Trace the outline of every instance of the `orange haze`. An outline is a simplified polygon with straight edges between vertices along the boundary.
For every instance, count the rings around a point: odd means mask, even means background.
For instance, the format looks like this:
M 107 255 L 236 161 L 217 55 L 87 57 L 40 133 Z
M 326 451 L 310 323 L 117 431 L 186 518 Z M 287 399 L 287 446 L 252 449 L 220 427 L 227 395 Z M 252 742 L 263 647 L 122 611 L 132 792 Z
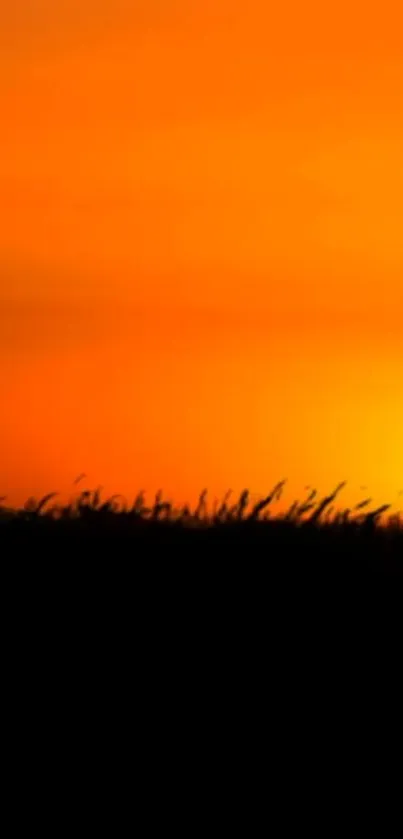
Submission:
M 325 491 L 346 477 L 357 501 L 365 484 L 378 500 L 397 501 L 403 478 L 402 382 L 403 334 L 400 323 L 403 306 L 403 10 L 400 2 L 289 0 L 282 3 L 251 0 L 0 0 L 0 92 L 2 123 L 0 139 L 0 352 L 1 378 L 0 491 L 15 501 L 53 489 L 65 490 L 81 470 L 109 490 L 127 493 L 160 485 L 181 498 L 208 484 L 215 493 L 227 487 L 265 491 L 276 480 L 287 476 L 296 493 L 313 482 Z

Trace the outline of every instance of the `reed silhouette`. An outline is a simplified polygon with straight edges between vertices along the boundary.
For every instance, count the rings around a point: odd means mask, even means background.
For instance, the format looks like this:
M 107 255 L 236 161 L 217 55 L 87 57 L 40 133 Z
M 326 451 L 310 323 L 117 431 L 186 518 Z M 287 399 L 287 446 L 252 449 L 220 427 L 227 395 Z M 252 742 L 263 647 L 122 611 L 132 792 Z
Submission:
M 182 707 L 188 702 L 190 678 L 196 696 L 206 683 L 215 702 L 218 684 L 227 697 L 227 712 L 237 694 L 244 708 L 253 696 L 250 720 L 259 697 L 276 728 L 285 707 L 285 726 L 306 707 L 302 728 L 321 701 L 325 668 L 330 671 L 332 691 L 337 672 L 348 693 L 365 656 L 373 669 L 374 654 L 384 661 L 401 637 L 403 557 L 403 520 L 386 505 L 372 509 L 368 496 L 347 510 L 338 504 L 343 484 L 322 498 L 309 486 L 304 497 L 278 512 L 276 502 L 283 497 L 285 482 L 281 481 L 257 502 L 246 488 L 234 500 L 230 491 L 221 499 L 210 499 L 205 488 L 195 505 L 177 505 L 159 490 L 151 504 L 141 489 L 132 502 L 119 495 L 105 498 L 101 488 L 77 490 L 66 504 L 52 492 L 39 499 L 30 498 L 20 510 L 0 505 L 0 548 L 3 602 L 8 612 L 7 637 L 20 639 L 14 657 L 19 668 L 22 649 L 32 643 L 35 668 L 40 649 L 50 650 L 46 659 L 47 672 L 53 680 L 55 663 L 64 662 L 63 649 L 73 650 L 73 671 L 91 675 L 94 661 L 103 675 L 107 659 L 111 676 L 98 689 L 112 695 L 123 674 L 130 688 L 119 689 L 119 704 L 126 693 L 132 704 L 145 688 L 154 703 L 153 720 L 166 708 Z M 273 697 L 280 687 L 278 711 L 272 712 Z M 204 707 L 200 707 L 197 719 L 204 719 Z
M 4 500 L 0 506 L 0 544 L 5 548 L 17 545 L 30 552 L 49 549 L 55 555 L 61 555 L 67 549 L 75 555 L 82 551 L 88 557 L 93 552 L 117 556 L 123 554 L 134 559 L 151 553 L 167 556 L 203 556 L 209 560 L 214 556 L 219 559 L 265 559 L 279 574 L 293 567 L 300 574 L 312 570 L 347 575 L 392 571 L 400 574 L 403 570 L 403 520 L 399 513 L 390 513 L 390 505 L 386 504 L 372 509 L 369 497 L 348 508 L 337 507 L 337 501 L 345 483 L 341 483 L 328 495 L 319 497 L 316 489 L 307 486 L 305 499 L 295 501 L 283 512 L 276 512 L 272 506 L 282 497 L 286 481 L 282 480 L 264 497 L 253 503 L 248 489 L 244 489 L 231 505 L 231 490 L 219 501 L 209 502 L 207 489 L 203 490 L 195 506 L 177 506 L 159 490 L 152 504 L 147 505 L 144 490 L 140 491 L 131 504 L 120 494 L 103 499 L 102 487 L 77 491 L 67 503 L 61 503 L 54 491 L 37 500 L 31 497 L 21 509 L 8 509 Z M 84 473 L 74 481 L 75 486 L 86 477 Z

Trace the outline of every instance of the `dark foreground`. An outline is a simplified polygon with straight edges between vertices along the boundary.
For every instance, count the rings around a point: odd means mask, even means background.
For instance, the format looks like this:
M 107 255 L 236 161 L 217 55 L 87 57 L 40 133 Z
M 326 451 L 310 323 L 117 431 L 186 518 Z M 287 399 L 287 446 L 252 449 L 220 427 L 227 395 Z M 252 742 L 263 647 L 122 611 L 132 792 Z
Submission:
M 342 681 L 347 695 L 365 665 L 368 674 L 388 667 L 389 674 L 400 674 L 403 603 L 403 530 L 397 522 L 383 525 L 373 516 L 350 521 L 294 520 L 241 515 L 209 520 L 200 513 L 179 518 L 155 514 L 85 506 L 64 514 L 30 510 L 3 517 L 0 526 L 1 566 L 3 604 L 10 613 L 10 638 L 20 637 L 19 649 L 29 649 L 32 661 L 45 649 L 50 672 L 67 658 L 85 681 L 94 670 L 108 673 L 108 683 L 99 689 L 110 693 L 117 679 L 130 697 L 135 690 L 146 696 L 157 718 L 172 690 L 205 696 L 206 683 L 214 694 L 217 685 L 232 684 L 231 694 L 246 695 L 254 684 L 255 701 L 273 702 L 273 695 L 281 695 L 291 717 L 302 704 L 305 691 L 315 685 L 320 697 L 326 673 L 326 690 L 333 692 Z M 371 690 L 384 690 L 385 677 L 377 675 Z
M 14 699 L 22 720 L 37 693 L 45 709 L 60 708 L 58 724 L 70 739 L 93 728 L 93 740 L 104 755 L 106 725 L 118 731 L 121 744 L 145 736 L 147 760 L 168 755 L 163 777 L 171 777 L 171 759 L 184 739 L 190 748 L 184 766 L 207 750 L 208 777 L 216 771 L 216 745 L 224 741 L 227 758 L 237 767 L 246 742 L 254 744 L 277 768 L 302 760 L 297 776 L 303 778 L 316 741 L 329 755 L 329 738 L 349 745 L 361 725 L 369 750 L 373 750 L 375 722 L 385 728 L 398 693 L 401 669 L 403 594 L 403 529 L 397 519 L 381 523 L 381 512 L 362 514 L 363 508 L 327 519 L 328 498 L 285 516 L 267 518 L 268 503 L 247 507 L 246 497 L 209 515 L 201 503 L 196 510 L 173 511 L 159 497 L 151 510 L 139 503 L 128 509 L 118 501 L 102 503 L 97 495 L 84 494 L 66 508 L 49 507 L 49 499 L 0 516 L 1 592 L 6 648 L 11 659 L 9 685 L 19 685 Z M 343 777 L 350 761 L 343 755 Z M 317 766 L 325 765 L 322 753 Z
M 17 595 L 25 585 L 28 597 L 46 598 L 47 605 L 59 609 L 70 602 L 83 618 L 93 608 L 103 620 L 147 622 L 149 636 L 160 620 L 168 627 L 177 621 L 180 632 L 185 635 L 196 619 L 198 631 L 208 633 L 216 622 L 247 627 L 254 627 L 271 625 L 284 641 L 287 632 L 298 632 L 310 622 L 314 633 L 330 622 L 335 633 L 347 631 L 348 622 L 379 627 L 403 616 L 403 529 L 392 524 L 383 526 L 372 519 L 347 523 L 293 522 L 281 519 L 263 521 L 251 519 L 215 522 L 154 520 L 125 513 L 87 511 L 74 518 L 58 519 L 43 514 L 14 517 L 0 524 L 0 547 L 4 568 L 18 574 Z
M 110 576 L 152 574 L 173 582 L 178 571 L 178 584 L 186 586 L 186 580 L 208 584 L 210 591 L 221 582 L 228 584 L 237 575 L 253 588 L 255 581 L 277 582 L 289 588 L 305 586 L 307 593 L 325 586 L 328 593 L 340 586 L 347 592 L 351 586 L 403 578 L 403 522 L 398 515 L 386 517 L 387 506 L 368 511 L 369 499 L 359 503 L 353 510 L 334 510 L 334 502 L 343 484 L 327 497 L 317 499 L 313 490 L 302 503 L 295 502 L 287 513 L 272 515 L 272 505 L 281 495 L 283 483 L 278 483 L 267 497 L 252 505 L 246 490 L 232 506 L 228 496 L 212 511 L 208 509 L 205 491 L 195 509 L 176 509 L 158 494 L 152 507 L 147 507 L 141 493 L 130 507 L 118 497 L 103 501 L 99 490 L 82 492 L 65 506 L 58 505 L 52 494 L 38 502 L 31 498 L 22 510 L 8 510 L 0 507 L 0 548 L 3 559 L 25 563 L 28 559 L 36 568 L 41 560 L 51 560 L 55 570 L 64 568 L 84 579 L 90 569 L 106 567 Z

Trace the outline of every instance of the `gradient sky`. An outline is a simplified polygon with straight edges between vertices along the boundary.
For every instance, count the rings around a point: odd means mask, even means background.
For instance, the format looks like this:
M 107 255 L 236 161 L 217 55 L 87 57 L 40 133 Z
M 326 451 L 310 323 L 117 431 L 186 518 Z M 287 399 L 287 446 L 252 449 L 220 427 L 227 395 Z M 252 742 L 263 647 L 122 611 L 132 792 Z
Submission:
M 364 484 L 381 500 L 395 500 L 403 482 L 403 333 L 400 323 L 403 306 L 403 13 L 400 3 L 292 1 L 273 4 L 259 0 L 0 0 L 0 365 L 1 377 L 0 492 L 15 500 L 52 489 L 65 489 L 81 470 L 109 490 L 129 492 L 161 485 L 181 498 L 208 484 L 215 491 L 247 485 L 258 493 L 286 475 L 297 493 L 308 483 L 327 489 L 346 477 L 355 499 Z

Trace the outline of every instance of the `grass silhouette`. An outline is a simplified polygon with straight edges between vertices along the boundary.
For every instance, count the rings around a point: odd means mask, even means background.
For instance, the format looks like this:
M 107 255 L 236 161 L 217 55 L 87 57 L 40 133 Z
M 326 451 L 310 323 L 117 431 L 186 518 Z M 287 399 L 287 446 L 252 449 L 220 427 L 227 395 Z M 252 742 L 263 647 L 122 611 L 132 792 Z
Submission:
M 337 508 L 337 499 L 345 484 L 341 483 L 329 494 L 321 498 L 315 489 L 307 488 L 306 498 L 295 501 L 282 512 L 273 511 L 273 505 L 282 497 L 286 481 L 282 480 L 264 497 L 253 503 L 248 489 L 244 489 L 231 505 L 231 490 L 219 501 L 209 502 L 207 488 L 202 491 L 195 506 L 177 506 L 158 491 L 152 504 L 147 505 L 144 491 L 140 491 L 131 504 L 120 494 L 103 499 L 102 487 L 78 491 L 67 503 L 61 503 L 53 492 L 38 500 L 31 497 L 21 509 L 8 509 L 3 502 L 0 506 L 0 544 L 7 548 L 13 544 L 34 552 L 38 547 L 42 551 L 48 547 L 56 554 L 61 554 L 67 548 L 76 554 L 82 549 L 88 557 L 93 551 L 139 556 L 158 550 L 162 555 L 248 558 L 264 557 L 281 572 L 298 564 L 298 573 L 307 570 L 320 560 L 320 573 L 327 569 L 350 575 L 357 567 L 360 574 L 368 570 L 392 570 L 397 573 L 403 572 L 403 521 L 399 513 L 391 513 L 389 504 L 370 509 L 371 499 L 367 497 L 351 508 Z M 75 485 L 84 478 L 84 474 L 74 481 Z
M 3 602 L 8 611 L 8 638 L 21 634 L 21 649 L 37 637 L 37 627 L 41 626 L 41 642 L 35 641 L 34 661 L 40 648 L 51 649 L 50 674 L 66 648 L 74 648 L 74 666 L 89 674 L 95 654 L 103 671 L 106 656 L 135 686 L 136 695 L 163 666 L 163 679 L 155 689 L 156 700 L 162 708 L 174 684 L 183 686 L 183 695 L 187 697 L 189 673 L 195 670 L 195 692 L 199 691 L 200 675 L 207 667 L 207 679 L 224 678 L 229 666 L 237 676 L 233 691 L 247 692 L 257 673 L 262 684 L 270 683 L 269 709 L 273 690 L 296 673 L 296 683 L 289 688 L 295 712 L 309 683 L 317 685 L 319 697 L 324 667 L 338 660 L 348 672 L 356 673 L 365 652 L 372 663 L 375 651 L 383 658 L 401 636 L 403 557 L 403 522 L 399 513 L 391 514 L 389 504 L 372 508 L 369 497 L 346 509 L 339 505 L 342 483 L 322 498 L 311 486 L 303 497 L 284 508 L 284 481 L 277 482 L 268 494 L 257 501 L 246 488 L 236 498 L 228 491 L 222 499 L 213 499 L 204 488 L 194 505 L 178 505 L 158 491 L 150 504 L 142 489 L 131 502 L 119 494 L 105 498 L 101 487 L 87 489 L 80 479 L 67 503 L 53 492 L 40 499 L 31 498 L 18 510 L 0 503 L 0 548 Z M 138 659 L 146 661 L 145 678 L 139 676 Z

